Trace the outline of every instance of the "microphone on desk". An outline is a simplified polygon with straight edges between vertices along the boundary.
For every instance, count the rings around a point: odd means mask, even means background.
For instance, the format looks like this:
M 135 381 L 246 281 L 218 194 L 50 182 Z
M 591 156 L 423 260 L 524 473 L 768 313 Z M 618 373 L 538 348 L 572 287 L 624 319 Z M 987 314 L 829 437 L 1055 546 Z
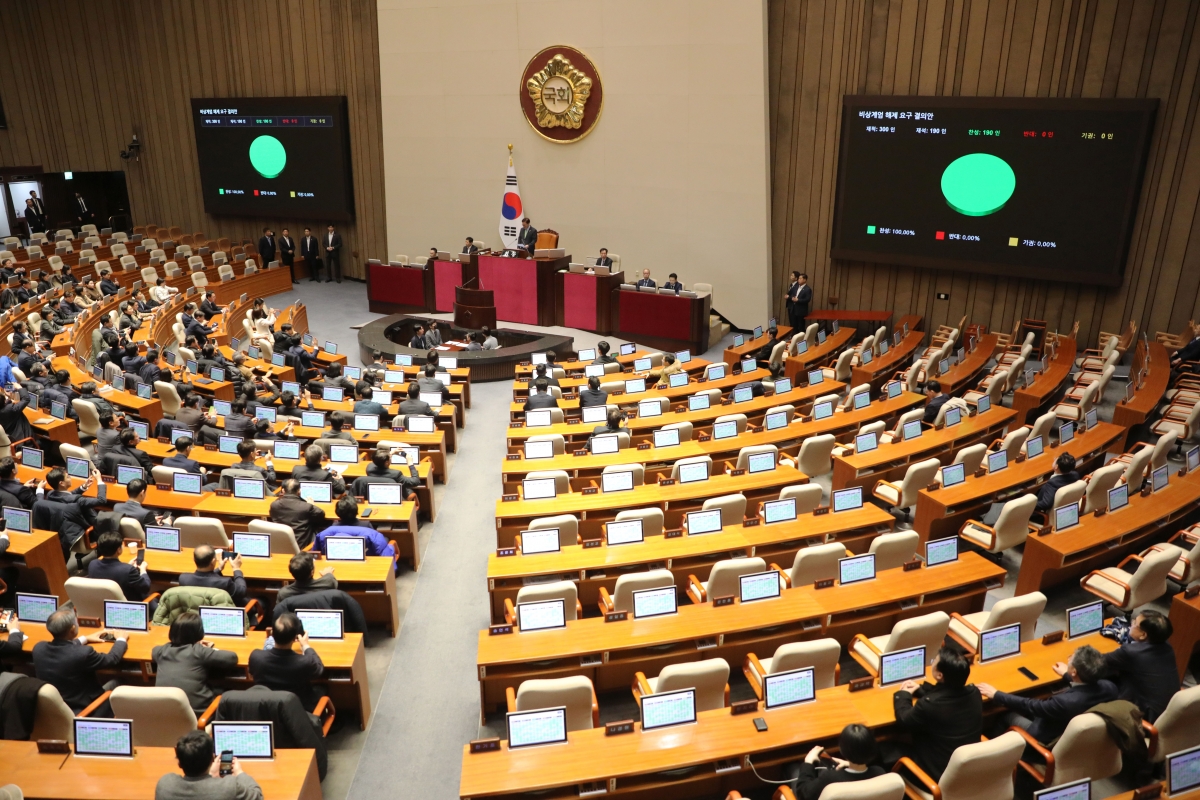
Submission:
M 460 288 L 467 288 L 467 285 L 471 283 L 472 281 L 476 281 L 478 276 L 474 276 L 471 278 L 463 284 Z

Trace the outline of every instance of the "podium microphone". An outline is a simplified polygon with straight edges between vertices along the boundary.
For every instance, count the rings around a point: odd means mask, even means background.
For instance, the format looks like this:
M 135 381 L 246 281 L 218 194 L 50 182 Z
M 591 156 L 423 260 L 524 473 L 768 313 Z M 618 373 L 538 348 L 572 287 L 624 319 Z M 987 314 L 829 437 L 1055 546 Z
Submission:
M 460 287 L 463 288 L 467 288 L 467 287 L 472 281 L 476 281 L 478 276 L 474 276 L 471 278 Z

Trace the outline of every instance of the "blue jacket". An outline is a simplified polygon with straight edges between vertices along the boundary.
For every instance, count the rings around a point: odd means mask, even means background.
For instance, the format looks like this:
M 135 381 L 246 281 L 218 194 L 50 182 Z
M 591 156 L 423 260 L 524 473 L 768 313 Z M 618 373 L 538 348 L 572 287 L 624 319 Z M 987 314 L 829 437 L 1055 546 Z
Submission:
M 12 369 L 14 365 L 8 355 L 0 356 L 0 386 L 6 386 L 11 383 L 15 383 L 15 376 Z
M 339 524 L 332 526 L 316 535 L 314 549 L 326 554 L 326 540 L 331 537 L 340 536 L 366 537 L 366 555 L 371 556 L 394 556 L 395 552 L 388 539 L 374 529 L 364 524 L 360 526 Z

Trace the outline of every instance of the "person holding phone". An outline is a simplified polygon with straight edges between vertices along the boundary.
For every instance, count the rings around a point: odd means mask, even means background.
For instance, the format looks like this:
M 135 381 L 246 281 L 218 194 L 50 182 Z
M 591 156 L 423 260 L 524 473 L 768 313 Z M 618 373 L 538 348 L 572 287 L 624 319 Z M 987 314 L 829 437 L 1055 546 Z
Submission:
M 217 589 L 227 591 L 235 606 L 244 606 L 246 601 L 247 587 L 242 570 L 242 558 L 236 553 L 234 558 L 223 557 L 219 558 L 217 552 L 211 545 L 203 544 L 193 548 L 193 560 L 196 568 L 194 572 L 181 574 L 178 580 L 179 585 Z M 223 568 L 227 563 L 232 567 L 232 576 L 223 575 Z
M 222 769 L 222 759 L 215 753 L 213 741 L 205 732 L 197 730 L 188 732 L 178 740 L 175 746 L 175 754 L 179 767 L 183 774 L 169 773 L 160 778 L 155 789 L 155 800 L 263 800 L 262 789 L 253 778 L 244 772 L 237 758 L 229 755 L 226 769 Z
M 97 537 L 96 548 L 97 558 L 88 563 L 87 577 L 96 580 L 110 580 L 118 584 L 126 600 L 138 602 L 144 601 L 150 593 L 151 582 L 146 563 L 137 564 L 120 561 L 123 545 L 123 536 L 117 531 L 105 531 Z M 157 605 L 157 599 L 150 604 L 151 617 Z
M 284 612 L 275 619 L 272 629 L 273 645 L 270 649 L 257 649 L 250 653 L 248 665 L 249 671 L 256 684 L 263 685 L 275 691 L 289 691 L 297 695 L 305 709 L 311 713 L 326 691 L 323 685 L 312 683 L 323 676 L 324 667 L 320 656 L 311 645 L 302 622 L 294 613 Z M 293 648 L 298 641 L 302 652 L 297 653 Z

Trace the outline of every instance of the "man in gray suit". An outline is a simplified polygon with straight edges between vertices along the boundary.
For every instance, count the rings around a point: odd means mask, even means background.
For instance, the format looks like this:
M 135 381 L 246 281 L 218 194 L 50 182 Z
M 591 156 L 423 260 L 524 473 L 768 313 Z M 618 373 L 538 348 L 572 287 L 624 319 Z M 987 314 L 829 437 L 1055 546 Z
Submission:
M 220 775 L 220 761 L 216 757 L 213 741 L 204 731 L 194 730 L 181 737 L 175 745 L 176 758 L 183 775 L 172 772 L 160 778 L 155 790 L 155 800 L 263 800 L 263 791 L 255 780 L 244 772 L 238 759 L 234 757 L 232 763 L 232 774 L 225 776 Z

